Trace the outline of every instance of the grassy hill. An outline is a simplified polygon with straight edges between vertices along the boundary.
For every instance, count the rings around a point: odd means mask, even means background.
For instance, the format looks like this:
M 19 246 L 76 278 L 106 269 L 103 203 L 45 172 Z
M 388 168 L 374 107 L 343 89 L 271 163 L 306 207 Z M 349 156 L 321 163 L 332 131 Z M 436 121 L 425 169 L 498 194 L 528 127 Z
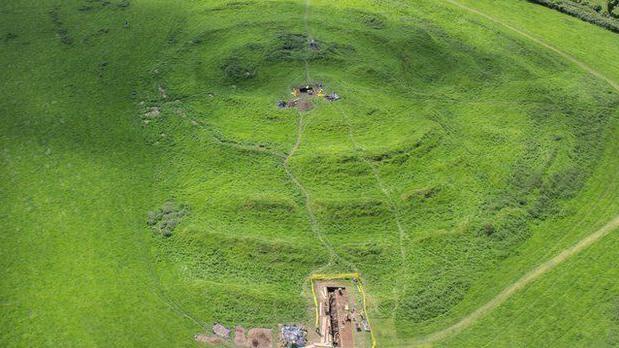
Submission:
M 380 347 L 413 345 L 416 339 L 447 327 L 488 301 L 527 272 L 607 223 L 619 212 L 618 168 L 619 92 L 611 83 L 619 81 L 619 39 L 615 34 L 545 8 L 518 1 L 427 1 L 299 1 L 37 1 L 17 1 L 0 3 L 0 91 L 0 214 L 5 228 L 0 241 L 1 346 L 194 346 L 192 336 L 208 323 L 272 327 L 285 322 L 310 322 L 313 314 L 308 277 L 315 272 L 361 272 L 369 297 L 370 314 Z M 542 346 L 550 339 L 562 346 L 617 346 L 619 286 L 613 261 L 617 238 L 614 232 L 531 285 L 471 327 L 438 343 L 447 346 Z M 277 109 L 275 102 L 289 97 L 290 88 L 309 80 L 321 82 L 344 98 L 336 103 L 317 101 L 313 110 Z M 307 49 L 309 38 L 317 40 L 320 51 Z

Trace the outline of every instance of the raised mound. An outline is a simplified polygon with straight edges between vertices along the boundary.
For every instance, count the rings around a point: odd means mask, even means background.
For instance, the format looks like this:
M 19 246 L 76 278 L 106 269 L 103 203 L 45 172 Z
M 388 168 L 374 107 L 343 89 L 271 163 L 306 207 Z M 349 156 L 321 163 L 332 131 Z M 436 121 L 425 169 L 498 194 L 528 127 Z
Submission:
M 541 345 L 546 336 L 566 345 L 617 345 L 619 282 L 610 274 L 615 224 L 574 258 L 574 267 L 545 270 L 558 280 L 535 284 L 539 298 L 524 292 L 512 302 L 496 302 L 492 318 L 458 336 L 474 322 L 437 335 L 515 284 L 523 275 L 611 221 L 619 210 L 618 161 L 619 71 L 611 60 L 619 54 L 618 36 L 547 9 L 515 1 L 495 7 L 492 1 L 404 2 L 314 1 L 222 1 L 170 3 L 155 1 L 77 1 L 35 4 L 19 1 L 0 5 L 0 61 L 6 73 L 0 98 L 0 165 L 0 199 L 6 230 L 2 239 L 2 342 L 4 346 L 49 345 L 181 346 L 194 344 L 192 336 L 214 322 L 233 327 L 276 329 L 278 324 L 302 323 L 313 331 L 312 274 L 359 273 L 367 298 L 366 315 L 378 347 L 400 347 L 443 340 L 448 345 Z M 604 295 L 572 284 L 586 275 L 591 266 L 591 279 L 608 275 Z M 535 335 L 524 334 L 530 316 L 508 306 L 529 306 L 540 320 Z M 570 326 L 589 310 L 593 314 L 581 330 Z M 563 305 L 572 315 L 547 323 Z M 369 338 L 356 342 L 356 347 L 371 346 Z

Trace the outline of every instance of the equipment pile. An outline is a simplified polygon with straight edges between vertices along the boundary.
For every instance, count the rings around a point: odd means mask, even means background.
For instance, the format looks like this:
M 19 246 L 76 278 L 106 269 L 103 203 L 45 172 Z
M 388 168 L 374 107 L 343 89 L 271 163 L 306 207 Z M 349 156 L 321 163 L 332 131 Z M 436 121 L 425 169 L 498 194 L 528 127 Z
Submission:
M 288 101 L 280 100 L 276 103 L 277 107 L 281 109 L 286 108 L 292 108 L 296 107 L 303 111 L 311 108 L 311 99 L 316 97 L 324 99 L 331 102 L 341 99 L 341 98 L 335 91 L 328 94 L 325 93 L 322 82 L 310 84 L 294 87 L 291 92 L 293 99 Z
M 285 325 L 281 326 L 281 336 L 282 346 L 286 348 L 298 348 L 305 347 L 307 343 L 307 331 L 302 325 Z

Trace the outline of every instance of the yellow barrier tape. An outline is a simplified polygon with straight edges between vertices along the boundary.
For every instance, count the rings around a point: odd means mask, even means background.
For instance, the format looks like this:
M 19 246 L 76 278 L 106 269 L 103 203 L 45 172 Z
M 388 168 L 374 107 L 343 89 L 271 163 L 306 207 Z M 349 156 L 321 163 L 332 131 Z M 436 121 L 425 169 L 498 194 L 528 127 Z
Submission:
M 315 274 L 310 277 L 311 280 L 326 280 L 345 279 L 354 279 L 359 281 L 360 277 L 359 273 L 340 273 L 338 274 Z
M 340 273 L 338 274 L 315 274 L 310 277 L 311 281 L 312 294 L 313 296 L 315 307 L 316 324 L 315 325 L 318 329 L 319 325 L 319 309 L 317 296 L 315 290 L 315 286 L 314 282 L 318 280 L 327 280 L 348 279 L 353 280 L 358 290 L 362 296 L 362 300 L 363 310 L 365 314 L 368 325 L 370 328 L 371 347 L 376 348 L 376 342 L 371 323 L 370 322 L 368 313 L 367 308 L 366 296 L 361 280 L 359 273 Z
M 318 328 L 319 326 L 319 309 L 318 302 L 315 290 L 313 279 L 312 278 L 311 284 L 311 288 L 315 306 L 315 327 Z

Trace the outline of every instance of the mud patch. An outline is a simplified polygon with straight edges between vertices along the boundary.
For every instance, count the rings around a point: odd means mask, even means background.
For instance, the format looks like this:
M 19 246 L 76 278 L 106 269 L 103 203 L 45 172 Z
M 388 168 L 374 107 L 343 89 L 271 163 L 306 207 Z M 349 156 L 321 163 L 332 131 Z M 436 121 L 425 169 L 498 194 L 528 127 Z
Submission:
M 239 326 L 238 325 L 235 329 L 234 342 L 235 345 L 239 347 L 246 347 L 248 343 L 246 335 L 246 331 L 243 327 Z
M 248 347 L 253 348 L 272 348 L 272 330 L 270 329 L 255 328 L 249 330 L 248 335 Z
M 307 111 L 313 108 L 313 104 L 312 103 L 309 99 L 305 98 L 301 99 L 295 99 L 291 101 L 287 104 L 287 107 L 292 108 L 296 108 L 300 110 L 301 111 Z
M 272 329 L 258 328 L 253 328 L 248 331 L 246 337 L 245 333 L 245 329 L 238 325 L 235 329 L 235 334 L 234 343 L 237 347 L 241 348 L 272 348 L 273 344 L 272 333 Z
M 225 342 L 224 338 L 213 336 L 209 336 L 205 334 L 198 334 L 194 336 L 194 338 L 196 342 L 206 344 L 210 346 L 219 346 L 223 345 Z

